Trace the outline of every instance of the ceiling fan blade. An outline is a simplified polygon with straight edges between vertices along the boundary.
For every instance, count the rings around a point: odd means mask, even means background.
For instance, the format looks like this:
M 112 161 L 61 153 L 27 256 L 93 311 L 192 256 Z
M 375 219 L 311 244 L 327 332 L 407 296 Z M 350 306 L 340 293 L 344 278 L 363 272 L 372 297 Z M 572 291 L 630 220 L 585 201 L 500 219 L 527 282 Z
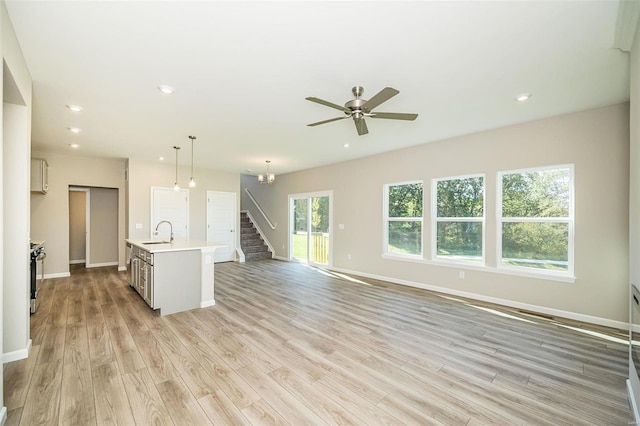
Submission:
M 315 126 L 323 124 L 328 123 L 335 121 L 340 120 L 347 118 L 349 118 L 349 116 L 345 116 L 343 117 L 339 117 L 321 121 L 308 124 L 306 125 L 309 126 Z
M 351 113 L 351 110 L 343 106 L 338 105 L 315 97 L 307 97 L 306 100 L 313 102 L 330 107 L 336 109 L 340 110 L 346 113 Z
M 364 119 L 360 118 L 355 120 L 354 121 L 358 134 L 359 135 L 364 135 L 368 133 L 368 129 L 366 123 Z
M 391 98 L 399 93 L 399 91 L 390 87 L 386 87 L 375 95 L 364 104 L 363 109 L 365 112 L 369 112 L 379 105 Z
M 401 120 L 415 120 L 418 116 L 418 114 L 404 113 L 392 113 L 378 112 L 374 112 L 376 113 L 371 113 L 370 118 L 394 119 Z

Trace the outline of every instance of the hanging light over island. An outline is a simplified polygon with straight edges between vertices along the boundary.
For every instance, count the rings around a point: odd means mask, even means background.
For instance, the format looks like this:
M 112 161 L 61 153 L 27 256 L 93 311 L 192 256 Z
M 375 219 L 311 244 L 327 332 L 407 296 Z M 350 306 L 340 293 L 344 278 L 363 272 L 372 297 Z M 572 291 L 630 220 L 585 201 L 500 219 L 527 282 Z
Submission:
M 196 139 L 196 136 L 191 136 L 191 135 L 187 137 L 192 140 L 191 141 L 191 155 L 192 153 L 191 160 L 191 172 L 190 179 L 188 185 L 188 186 L 192 188 L 196 187 L 196 182 L 193 176 L 194 154 L 194 148 L 193 144 L 195 139 Z

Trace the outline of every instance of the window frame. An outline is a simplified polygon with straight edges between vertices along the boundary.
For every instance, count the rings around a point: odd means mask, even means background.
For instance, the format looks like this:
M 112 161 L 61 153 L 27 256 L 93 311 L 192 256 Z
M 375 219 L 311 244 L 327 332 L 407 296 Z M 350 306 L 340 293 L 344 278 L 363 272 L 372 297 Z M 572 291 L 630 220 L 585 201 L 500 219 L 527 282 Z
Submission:
M 486 231 L 486 173 L 471 174 L 437 178 L 432 178 L 431 189 L 431 244 L 432 260 L 438 262 L 471 265 L 478 267 L 482 267 L 486 266 L 486 258 L 485 254 L 486 248 Z M 483 213 L 481 217 L 448 217 L 438 218 L 437 188 L 438 182 L 454 180 L 460 180 L 481 177 L 483 180 Z M 480 223 L 482 227 L 482 238 L 481 236 L 482 253 L 480 261 L 463 259 L 456 259 L 445 256 L 438 256 L 437 247 L 437 241 L 438 235 L 437 228 L 438 222 L 459 222 Z
M 520 275 L 542 276 L 554 276 L 559 277 L 574 278 L 575 224 L 575 166 L 572 162 L 568 164 L 562 164 L 546 166 L 499 171 L 496 175 L 496 265 L 499 270 Z M 569 169 L 569 211 L 567 217 L 512 217 L 504 218 L 502 214 L 503 206 L 503 175 L 556 170 Z M 523 266 L 511 265 L 507 265 L 503 264 L 502 248 L 503 228 L 503 223 L 566 223 L 568 227 L 567 245 L 568 263 L 566 271 L 541 269 Z
M 406 259 L 424 259 L 424 227 L 425 197 L 424 190 L 425 186 L 423 180 L 414 180 L 408 181 L 384 184 L 383 187 L 383 204 L 383 256 L 396 257 Z M 418 184 L 422 185 L 422 217 L 389 217 L 389 188 L 395 186 L 412 185 L 410 184 Z M 389 243 L 389 222 L 421 222 L 420 245 L 420 254 L 407 254 L 392 252 L 388 251 Z

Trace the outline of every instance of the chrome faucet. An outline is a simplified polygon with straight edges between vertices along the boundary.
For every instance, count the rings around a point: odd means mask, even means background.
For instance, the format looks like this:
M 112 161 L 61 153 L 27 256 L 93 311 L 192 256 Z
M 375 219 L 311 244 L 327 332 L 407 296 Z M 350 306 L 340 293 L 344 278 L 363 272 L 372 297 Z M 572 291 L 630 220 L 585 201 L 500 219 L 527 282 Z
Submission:
M 157 225 L 155 229 L 155 235 L 158 235 L 158 230 L 159 226 L 163 223 L 165 223 L 169 224 L 170 228 L 170 242 L 173 242 L 174 238 L 173 229 L 171 222 L 167 220 L 161 220 Z

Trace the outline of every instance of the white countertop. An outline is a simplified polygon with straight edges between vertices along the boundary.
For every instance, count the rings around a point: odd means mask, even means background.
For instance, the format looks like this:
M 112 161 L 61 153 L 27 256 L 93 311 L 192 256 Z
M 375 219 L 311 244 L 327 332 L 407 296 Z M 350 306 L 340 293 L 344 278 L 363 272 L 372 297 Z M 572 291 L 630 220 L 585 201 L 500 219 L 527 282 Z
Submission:
M 198 250 L 205 252 L 213 252 L 218 248 L 226 246 L 223 244 L 191 239 L 174 239 L 174 242 L 158 243 L 159 242 L 168 241 L 168 239 L 155 239 L 141 240 L 125 239 L 126 242 L 143 249 L 152 253 L 179 251 Z M 154 244 L 147 244 L 151 242 Z

